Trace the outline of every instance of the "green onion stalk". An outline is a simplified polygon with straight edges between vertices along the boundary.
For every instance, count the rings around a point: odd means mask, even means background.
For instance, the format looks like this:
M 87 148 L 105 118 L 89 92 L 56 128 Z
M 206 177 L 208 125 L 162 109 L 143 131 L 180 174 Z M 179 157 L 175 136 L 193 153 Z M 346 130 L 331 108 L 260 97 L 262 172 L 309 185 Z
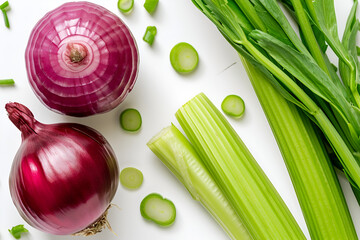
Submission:
M 332 0 L 314 1 L 286 0 L 282 1 L 300 27 L 300 36 L 295 32 L 279 4 L 276 0 L 191 0 L 215 25 L 221 33 L 240 55 L 278 143 L 291 178 L 311 236 L 315 239 L 357 239 L 356 232 L 337 178 L 323 142 L 319 137 L 318 128 L 322 131 L 337 157 L 335 161 L 350 182 L 355 194 L 359 192 L 360 180 L 360 167 L 358 163 L 360 155 L 360 116 L 357 86 L 359 67 L 355 42 L 356 34 L 359 27 L 356 18 L 356 0 L 348 18 L 343 38 L 340 42 L 337 35 L 334 5 Z M 337 74 L 326 53 L 327 46 L 331 47 L 339 58 L 339 68 L 341 79 Z

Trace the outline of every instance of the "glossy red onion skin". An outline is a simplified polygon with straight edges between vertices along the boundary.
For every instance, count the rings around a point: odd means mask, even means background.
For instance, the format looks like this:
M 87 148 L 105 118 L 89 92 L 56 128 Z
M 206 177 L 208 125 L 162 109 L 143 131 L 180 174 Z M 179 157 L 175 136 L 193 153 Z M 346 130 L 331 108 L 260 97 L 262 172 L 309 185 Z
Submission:
M 110 204 L 117 190 L 119 173 L 116 157 L 111 147 L 104 137 L 95 130 L 81 124 L 64 123 L 47 125 L 39 123 L 28 114 L 24 114 L 27 108 L 16 103 L 11 103 L 6 105 L 10 118 L 22 132 L 22 143 L 14 159 L 9 179 L 10 191 L 14 204 L 21 215 L 31 226 L 48 233 L 59 235 L 66 235 L 78 232 L 95 222 L 106 210 Z M 20 117 L 15 115 L 20 113 Z
M 68 2 L 49 12 L 36 24 L 30 35 L 25 54 L 27 72 L 30 84 L 37 97 L 50 109 L 56 112 L 73 116 L 82 117 L 110 111 L 121 103 L 132 89 L 136 81 L 138 70 L 139 60 L 137 44 L 132 34 L 126 25 L 117 16 L 101 6 L 87 2 Z M 87 57 L 81 64 L 69 64 L 66 57 L 66 47 L 68 43 L 81 44 L 87 48 Z

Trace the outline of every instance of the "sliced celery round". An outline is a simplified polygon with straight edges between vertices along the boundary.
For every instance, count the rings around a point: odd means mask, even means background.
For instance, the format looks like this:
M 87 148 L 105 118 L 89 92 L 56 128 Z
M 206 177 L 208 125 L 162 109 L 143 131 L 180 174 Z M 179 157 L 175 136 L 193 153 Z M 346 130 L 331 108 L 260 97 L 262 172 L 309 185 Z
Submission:
M 141 171 L 135 168 L 131 167 L 127 167 L 122 170 L 120 174 L 120 181 L 123 186 L 129 189 L 135 189 L 139 188 L 142 184 L 143 180 L 143 175 Z
M 134 0 L 118 0 L 118 8 L 121 12 L 125 13 L 129 13 L 133 8 L 134 4 Z
M 195 48 L 191 45 L 188 43 L 184 42 L 180 42 L 173 47 L 170 53 L 170 61 L 173 68 L 179 73 L 184 73 L 182 74 L 189 73 L 193 71 L 194 71 L 197 66 L 199 61 L 199 57 L 197 52 Z
M 245 105 L 243 100 L 240 96 L 236 95 L 227 95 L 222 102 L 221 107 L 224 113 L 230 116 L 237 118 L 241 117 L 244 113 L 245 109 Z
M 156 193 L 151 193 L 144 198 L 141 203 L 140 208 L 141 215 L 146 219 L 152 221 L 157 224 L 161 226 L 169 226 L 173 224 L 175 220 L 176 216 L 176 210 L 175 206 L 172 201 L 169 200 L 162 197 L 160 194 Z
M 121 126 L 124 130 L 133 132 L 139 130 L 142 124 L 142 119 L 140 114 L 139 111 L 133 108 L 127 108 L 129 109 L 125 109 L 120 115 L 120 124 Z

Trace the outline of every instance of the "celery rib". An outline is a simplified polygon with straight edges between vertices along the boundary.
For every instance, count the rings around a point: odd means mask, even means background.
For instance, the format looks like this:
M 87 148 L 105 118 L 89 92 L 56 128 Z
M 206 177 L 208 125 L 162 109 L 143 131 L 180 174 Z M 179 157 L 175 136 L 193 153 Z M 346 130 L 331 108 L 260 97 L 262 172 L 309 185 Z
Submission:
M 254 239 L 305 239 L 303 233 L 287 207 L 276 190 L 239 137 L 235 131 L 219 111 L 204 94 L 199 94 L 194 98 L 180 108 L 176 113 L 176 117 L 188 137 L 203 160 L 205 165 L 240 217 L 243 221 L 246 227 Z
M 262 73 L 243 58 L 241 58 L 252 84 L 273 132 L 283 157 L 296 192 L 310 234 L 313 239 L 357 239 L 357 235 L 343 194 L 338 180 L 330 161 L 316 133 L 311 125 L 310 120 L 305 116 L 292 104 L 286 101 L 274 88 Z
M 173 125 L 172 125 L 165 128 L 152 138 L 147 144 L 150 149 L 171 171 L 186 188 L 195 200 L 199 201 L 222 227 L 232 240 L 248 240 L 252 239 L 250 235 L 240 219 L 215 182 L 208 171 L 205 167 L 200 158 L 192 146 L 182 133 Z

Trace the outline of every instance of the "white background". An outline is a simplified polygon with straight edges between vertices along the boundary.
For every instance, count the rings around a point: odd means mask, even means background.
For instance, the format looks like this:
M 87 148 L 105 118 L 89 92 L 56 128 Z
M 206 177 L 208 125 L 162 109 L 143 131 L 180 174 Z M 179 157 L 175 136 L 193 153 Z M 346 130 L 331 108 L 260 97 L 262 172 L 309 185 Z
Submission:
M 24 224 L 29 230 L 29 234 L 25 234 L 22 239 L 42 240 L 85 239 L 81 237 L 55 236 L 43 233 L 31 227 L 20 217 L 11 200 L 8 187 L 8 178 L 13 158 L 21 142 L 20 132 L 8 119 L 3 105 L 10 101 L 17 101 L 29 107 L 39 121 L 45 123 L 68 122 L 78 122 L 95 128 L 106 137 L 116 152 L 120 168 L 132 166 L 141 170 L 144 175 L 144 182 L 140 189 L 133 191 L 126 190 L 120 185 L 113 201 L 119 208 L 112 208 L 109 214 L 109 220 L 116 235 L 108 230 L 87 239 L 124 239 L 129 240 L 146 239 L 169 240 L 217 240 L 228 239 L 224 232 L 198 202 L 194 201 L 186 190 L 146 146 L 147 141 L 164 127 L 173 122 L 178 126 L 174 114 L 179 107 L 198 93 L 203 92 L 219 107 L 222 100 L 227 94 L 238 94 L 245 100 L 246 112 L 243 118 L 239 120 L 228 119 L 239 134 L 281 195 L 306 235 L 309 236 L 302 214 L 281 156 L 268 124 L 237 54 L 223 38 L 211 22 L 188 0 L 160 0 L 157 10 L 151 17 L 143 7 L 144 0 L 136 0 L 133 12 L 129 15 L 122 15 L 117 8 L 117 0 L 92 0 L 115 13 L 129 26 L 137 41 L 140 54 L 140 69 L 138 79 L 133 90 L 119 107 L 108 113 L 84 118 L 75 118 L 59 115 L 45 108 L 32 92 L 27 80 L 24 58 L 24 52 L 31 29 L 44 14 L 67 1 L 43 0 L 9 0 L 12 9 L 8 14 L 11 26 L 10 30 L 6 29 L 0 18 L 0 79 L 14 78 L 17 84 L 13 87 L 0 87 L 0 240 L 13 239 L 7 230 L 16 224 Z M 177 208 L 177 216 L 175 224 L 168 228 L 162 228 L 143 219 L 140 214 L 139 207 L 141 200 L 150 192 L 157 192 L 172 200 Z M 179 75 L 170 67 L 169 54 L 172 46 L 181 41 L 190 42 L 198 51 L 200 58 L 199 66 L 193 74 L 186 76 Z M 143 123 L 141 130 L 133 135 L 120 129 L 118 118 L 121 111 L 129 107 L 138 108 L 142 115 Z M 360 234 L 360 210 L 343 175 L 339 175 L 359 236 Z M 352 0 L 335 0 L 340 32 L 344 27 L 346 17 L 351 6 Z M 155 25 L 159 31 L 152 48 L 141 40 L 147 25 Z

